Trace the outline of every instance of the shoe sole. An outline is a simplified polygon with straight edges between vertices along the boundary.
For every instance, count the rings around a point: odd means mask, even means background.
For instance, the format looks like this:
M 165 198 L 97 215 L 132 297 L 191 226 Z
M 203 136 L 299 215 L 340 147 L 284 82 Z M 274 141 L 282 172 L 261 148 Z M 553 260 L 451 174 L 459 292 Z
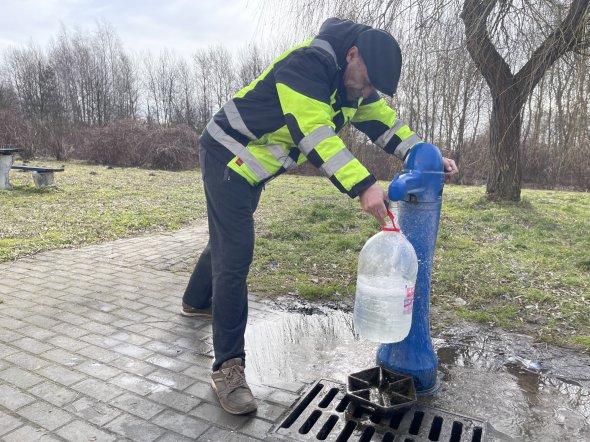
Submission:
M 218 392 L 215 384 L 214 381 L 211 381 L 211 385 L 217 396 L 220 404 L 222 408 L 226 411 L 231 414 L 238 415 L 248 414 L 253 412 L 257 410 L 257 405 L 258 404 L 254 403 L 250 406 L 242 410 L 233 409 L 223 404 L 219 398 Z
M 212 314 L 207 312 L 187 312 L 183 309 L 181 307 L 180 314 L 186 317 L 202 317 L 211 318 L 212 316 Z

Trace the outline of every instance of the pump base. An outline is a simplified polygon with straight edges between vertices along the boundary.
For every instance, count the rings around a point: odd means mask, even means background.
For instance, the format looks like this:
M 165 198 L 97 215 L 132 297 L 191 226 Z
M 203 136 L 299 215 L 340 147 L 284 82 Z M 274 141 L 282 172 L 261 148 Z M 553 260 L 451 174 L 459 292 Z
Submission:
M 423 390 L 417 390 L 416 392 L 416 396 L 418 397 L 422 397 L 435 396 L 441 388 L 442 387 L 442 383 L 440 382 L 438 378 L 437 379 L 435 385 L 430 388 Z

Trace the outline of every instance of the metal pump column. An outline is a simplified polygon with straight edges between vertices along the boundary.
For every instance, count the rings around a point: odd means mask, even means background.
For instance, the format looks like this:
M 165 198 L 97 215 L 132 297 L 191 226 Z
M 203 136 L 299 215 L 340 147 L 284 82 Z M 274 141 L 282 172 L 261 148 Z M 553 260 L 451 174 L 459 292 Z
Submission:
M 419 143 L 412 148 L 405 160 L 403 173 L 396 175 L 390 185 L 388 194 L 391 201 L 400 201 L 398 221 L 403 233 L 414 247 L 419 264 L 415 291 L 411 330 L 402 342 L 380 345 L 377 351 L 377 364 L 396 371 L 413 375 L 418 395 L 431 395 L 438 389 L 437 380 L 437 370 L 438 360 L 432 346 L 430 334 L 429 311 L 429 301 L 431 273 L 440 215 L 444 182 L 444 168 L 441 154 L 438 148 L 429 143 Z

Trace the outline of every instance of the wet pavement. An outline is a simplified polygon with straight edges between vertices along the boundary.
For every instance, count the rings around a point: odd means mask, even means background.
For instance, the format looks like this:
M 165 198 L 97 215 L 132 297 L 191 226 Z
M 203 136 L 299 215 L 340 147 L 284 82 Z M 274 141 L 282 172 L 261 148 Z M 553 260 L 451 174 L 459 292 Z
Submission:
M 221 410 L 208 383 L 211 360 L 211 324 L 206 320 L 182 317 L 178 313 L 180 298 L 189 275 L 183 271 L 206 242 L 206 230 L 198 226 L 172 233 L 125 239 L 99 245 L 43 253 L 0 265 L 0 435 L 1 441 L 183 441 L 188 440 L 221 441 L 277 440 L 274 430 L 305 391 L 320 378 L 344 383 L 350 373 L 374 366 L 377 345 L 355 338 L 351 314 L 343 310 L 309 305 L 292 299 L 269 303 L 252 301 L 247 336 L 247 375 L 260 404 L 258 412 L 250 416 L 232 416 Z M 529 337 L 457 322 L 434 337 L 434 344 L 440 361 L 439 372 L 442 387 L 435 397 L 422 399 L 427 405 L 488 421 L 495 430 L 493 440 L 554 441 L 590 441 L 590 356 L 578 352 L 536 343 Z
M 531 337 L 463 323 L 446 329 L 432 340 L 439 359 L 439 379 L 442 387 L 434 397 L 418 399 L 424 404 L 456 414 L 473 417 L 490 423 L 490 440 L 549 441 L 590 441 L 590 357 L 584 353 L 533 342 Z M 282 312 L 271 319 L 254 324 L 248 329 L 249 358 L 256 360 L 248 369 L 251 378 L 306 382 L 322 379 L 331 379 L 345 384 L 349 374 L 375 365 L 376 344 L 356 338 L 353 331 L 351 314 L 327 308 L 315 308 L 309 315 L 309 308 L 302 305 L 301 309 L 308 313 Z M 282 300 L 281 307 L 289 303 Z

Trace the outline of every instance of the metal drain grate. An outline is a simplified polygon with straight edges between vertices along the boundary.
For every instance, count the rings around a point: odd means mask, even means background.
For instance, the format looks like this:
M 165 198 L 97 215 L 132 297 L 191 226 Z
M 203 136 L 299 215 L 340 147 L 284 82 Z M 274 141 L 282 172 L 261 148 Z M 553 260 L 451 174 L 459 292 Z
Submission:
M 354 441 L 363 442 L 375 441 L 390 442 L 415 442 L 428 441 L 463 442 L 484 442 L 486 438 L 486 423 L 476 419 L 447 412 L 419 404 L 415 404 L 407 411 L 383 417 L 369 409 L 352 403 L 346 395 L 346 387 L 342 384 L 322 379 L 315 384 L 290 411 L 288 415 L 275 431 L 275 434 L 289 440 L 306 441 L 322 440 L 336 442 Z

